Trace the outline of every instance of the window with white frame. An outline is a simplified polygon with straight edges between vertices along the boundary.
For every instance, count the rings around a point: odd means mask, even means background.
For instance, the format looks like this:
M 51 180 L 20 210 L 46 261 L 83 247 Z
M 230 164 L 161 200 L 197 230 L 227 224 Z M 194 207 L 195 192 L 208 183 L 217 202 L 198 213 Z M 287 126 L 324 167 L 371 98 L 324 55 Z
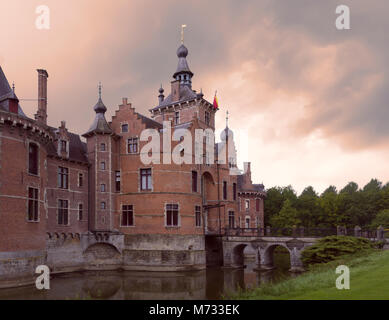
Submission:
M 250 200 L 249 199 L 245 199 L 245 209 L 248 210 L 250 209 Z
M 166 226 L 179 226 L 179 209 L 178 204 L 166 204 L 165 211 L 166 209 Z
M 122 205 L 122 213 L 121 226 L 134 226 L 134 218 L 133 205 Z
M 137 137 L 133 137 L 128 139 L 128 154 L 137 154 L 138 152 L 138 139 Z
M 122 124 L 121 127 L 121 132 L 123 133 L 127 133 L 128 131 L 128 124 Z

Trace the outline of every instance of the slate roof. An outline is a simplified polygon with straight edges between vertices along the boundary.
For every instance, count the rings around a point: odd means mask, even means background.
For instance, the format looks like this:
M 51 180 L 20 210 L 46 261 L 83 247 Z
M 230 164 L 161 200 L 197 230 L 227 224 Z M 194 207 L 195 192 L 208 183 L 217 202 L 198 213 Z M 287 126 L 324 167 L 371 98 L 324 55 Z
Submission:
M 164 126 L 160 123 L 143 115 L 139 113 L 136 113 L 140 118 L 143 123 L 145 124 L 146 128 L 157 128 L 159 129 L 163 127 Z
M 8 99 L 14 99 L 19 100 L 14 92 L 11 88 L 7 79 L 0 65 L 0 110 L 3 110 L 9 112 L 8 108 L 8 104 L 4 102 Z M 18 115 L 20 115 L 24 117 L 27 117 L 24 113 L 19 104 L 18 105 Z
M 86 143 L 82 142 L 80 137 L 79 135 L 74 133 L 68 132 L 69 140 L 69 160 L 86 163 L 88 163 Z M 54 157 L 58 156 L 56 142 L 52 141 L 48 146 L 47 149 L 48 155 Z M 55 134 L 58 130 L 57 128 L 50 127 L 50 130 Z
M 183 44 L 178 48 L 177 53 L 177 55 L 179 59 L 177 69 L 173 76 L 175 79 L 176 75 L 183 73 L 187 73 L 191 75 L 189 76 L 193 76 L 193 74 L 189 68 L 186 58 L 188 54 L 188 50 Z
M 93 133 L 106 134 L 112 134 L 113 132 L 105 118 L 105 113 L 107 109 L 100 97 L 98 101 L 94 107 L 96 114 L 94 121 L 89 129 L 83 136 L 87 136 Z
M 177 103 L 185 102 L 191 100 L 201 97 L 199 96 L 201 95 L 196 93 L 187 86 L 183 85 L 184 86 L 180 86 L 180 100 L 178 101 L 172 101 L 172 95 L 170 94 L 165 98 L 159 106 L 157 106 L 150 110 L 151 111 L 159 109 L 159 108 L 168 106 Z

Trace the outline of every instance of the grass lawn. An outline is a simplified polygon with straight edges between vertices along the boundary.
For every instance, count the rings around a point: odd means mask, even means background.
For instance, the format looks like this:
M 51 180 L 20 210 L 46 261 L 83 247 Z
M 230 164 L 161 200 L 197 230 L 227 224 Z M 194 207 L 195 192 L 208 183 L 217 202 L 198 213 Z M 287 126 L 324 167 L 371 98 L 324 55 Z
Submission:
M 362 253 L 357 256 L 348 256 L 329 263 L 315 266 L 309 271 L 295 278 L 289 279 L 274 285 L 266 284 L 250 291 L 242 292 L 231 297 L 233 299 L 266 299 L 316 300 L 330 300 L 335 299 L 339 300 L 364 299 L 389 299 L 389 251 L 374 251 L 367 253 Z M 347 265 L 350 269 L 350 290 L 337 290 L 335 284 L 336 278 L 340 275 L 335 273 L 335 268 L 340 265 Z

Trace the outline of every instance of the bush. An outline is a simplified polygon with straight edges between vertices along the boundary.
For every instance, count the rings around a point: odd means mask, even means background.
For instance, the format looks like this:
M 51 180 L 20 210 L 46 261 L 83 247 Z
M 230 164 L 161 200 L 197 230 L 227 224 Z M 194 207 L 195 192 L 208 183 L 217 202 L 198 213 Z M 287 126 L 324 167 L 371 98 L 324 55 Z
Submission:
M 358 253 L 364 250 L 371 250 L 376 247 L 374 243 L 367 239 L 345 236 L 328 236 L 330 237 L 325 237 L 319 240 L 312 246 L 308 247 L 302 251 L 302 260 L 305 265 L 308 265 L 320 263 L 325 263 L 336 259 L 341 256 L 353 254 Z

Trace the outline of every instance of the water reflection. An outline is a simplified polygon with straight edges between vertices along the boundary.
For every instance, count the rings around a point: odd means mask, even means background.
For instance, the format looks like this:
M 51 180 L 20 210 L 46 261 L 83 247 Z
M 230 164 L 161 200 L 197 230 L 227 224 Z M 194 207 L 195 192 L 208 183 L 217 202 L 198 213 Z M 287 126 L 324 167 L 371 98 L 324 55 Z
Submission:
M 100 299 L 129 300 L 152 300 L 159 299 L 163 300 L 178 299 L 189 300 L 218 299 L 238 290 L 251 288 L 271 281 L 276 282 L 289 277 L 287 260 L 290 257 L 280 254 L 275 257 L 278 268 L 274 270 L 263 272 L 255 271 L 255 261 L 246 261 L 246 269 L 225 269 L 217 267 L 201 271 L 180 273 L 160 272 L 140 272 L 118 271 L 90 272 L 74 273 L 54 276 L 51 281 L 51 289 L 47 291 L 40 291 L 32 287 L 5 289 L 0 290 L 0 299 Z

